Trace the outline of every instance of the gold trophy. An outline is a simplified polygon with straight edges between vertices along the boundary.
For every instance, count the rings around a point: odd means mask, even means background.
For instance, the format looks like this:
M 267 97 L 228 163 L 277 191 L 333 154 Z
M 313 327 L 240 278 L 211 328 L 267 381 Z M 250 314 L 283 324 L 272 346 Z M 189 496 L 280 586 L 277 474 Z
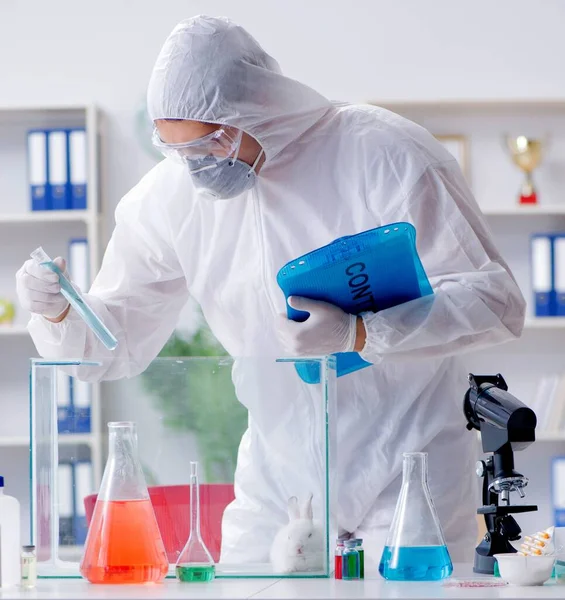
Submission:
M 513 161 L 525 174 L 525 178 L 520 189 L 519 204 L 537 204 L 537 194 L 533 184 L 532 175 L 532 171 L 540 164 L 542 157 L 542 140 L 529 138 L 523 135 L 513 137 L 507 137 L 506 142 L 512 156 Z

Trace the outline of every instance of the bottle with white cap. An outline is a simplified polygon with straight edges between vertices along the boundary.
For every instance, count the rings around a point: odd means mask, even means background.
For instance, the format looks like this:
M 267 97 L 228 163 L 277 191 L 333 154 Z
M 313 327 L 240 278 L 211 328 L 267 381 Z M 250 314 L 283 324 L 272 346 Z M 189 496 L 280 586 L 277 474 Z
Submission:
M 15 498 L 4 494 L 4 478 L 0 475 L 0 588 L 5 588 L 14 586 L 20 583 L 21 566 L 20 565 L 20 506 L 19 501 Z

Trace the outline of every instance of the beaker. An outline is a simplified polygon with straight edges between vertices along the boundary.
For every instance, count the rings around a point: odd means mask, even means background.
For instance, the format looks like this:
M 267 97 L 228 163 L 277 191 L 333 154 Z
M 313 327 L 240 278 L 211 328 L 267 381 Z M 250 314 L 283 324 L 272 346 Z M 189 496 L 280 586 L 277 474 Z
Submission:
M 190 478 L 190 529 L 189 538 L 178 559 L 176 565 L 176 575 L 180 582 L 203 582 L 212 581 L 215 576 L 215 564 L 213 559 L 202 539 L 200 527 L 200 508 L 199 485 L 196 462 L 190 462 L 191 473 Z
M 138 456 L 136 427 L 133 422 L 112 422 L 108 424 L 109 434 L 109 454 L 88 533 L 80 569 L 81 574 L 92 583 L 122 584 L 160 582 L 168 573 L 168 561 Z
M 403 480 L 392 523 L 389 531 L 379 567 L 379 572 L 385 579 L 404 581 L 440 580 L 450 576 L 453 570 L 452 564 L 428 485 L 428 476 L 427 453 L 403 453 Z

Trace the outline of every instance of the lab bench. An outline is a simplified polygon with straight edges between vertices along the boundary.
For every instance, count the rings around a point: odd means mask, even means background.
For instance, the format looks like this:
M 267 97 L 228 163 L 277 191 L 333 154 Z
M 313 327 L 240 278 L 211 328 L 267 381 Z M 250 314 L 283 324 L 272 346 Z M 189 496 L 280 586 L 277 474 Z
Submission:
M 565 586 L 551 583 L 536 587 L 516 587 L 512 586 L 464 588 L 446 587 L 443 582 L 389 582 L 369 573 L 364 581 L 346 581 L 330 579 L 217 579 L 210 583 L 179 584 L 175 579 L 167 579 L 165 583 L 139 586 L 92 585 L 83 580 L 39 579 L 36 589 L 28 590 L 12 589 L 0 590 L 0 599 L 71 598 L 124 599 L 227 598 L 242 599 L 251 597 L 255 600 L 296 598 L 309 599 L 343 598 L 394 598 L 398 599 L 425 598 L 518 598 L 522 599 L 545 598 L 565 598 Z M 456 564 L 454 570 L 454 578 L 475 578 L 470 565 Z

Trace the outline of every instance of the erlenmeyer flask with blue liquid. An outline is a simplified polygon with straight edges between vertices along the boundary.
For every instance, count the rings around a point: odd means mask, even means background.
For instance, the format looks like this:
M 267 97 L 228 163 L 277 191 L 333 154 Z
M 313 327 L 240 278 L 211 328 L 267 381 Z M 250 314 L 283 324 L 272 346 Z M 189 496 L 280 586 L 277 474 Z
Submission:
M 405 453 L 403 464 L 403 480 L 393 519 L 379 567 L 379 572 L 385 579 L 400 581 L 429 581 L 440 580 L 450 576 L 453 570 L 452 564 L 428 485 L 427 453 Z

